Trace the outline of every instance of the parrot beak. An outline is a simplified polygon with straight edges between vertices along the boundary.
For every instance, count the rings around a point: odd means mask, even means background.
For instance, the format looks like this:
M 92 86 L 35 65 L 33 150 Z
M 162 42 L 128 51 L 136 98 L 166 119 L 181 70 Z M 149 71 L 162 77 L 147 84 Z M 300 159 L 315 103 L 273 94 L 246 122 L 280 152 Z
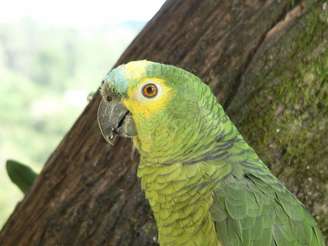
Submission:
M 130 138 L 136 135 L 136 130 L 135 125 L 130 112 L 126 108 L 119 100 L 115 99 L 108 101 L 103 98 L 99 105 L 97 114 L 97 118 L 98 124 L 102 134 L 106 141 L 112 145 L 114 145 L 118 135 L 119 136 Z

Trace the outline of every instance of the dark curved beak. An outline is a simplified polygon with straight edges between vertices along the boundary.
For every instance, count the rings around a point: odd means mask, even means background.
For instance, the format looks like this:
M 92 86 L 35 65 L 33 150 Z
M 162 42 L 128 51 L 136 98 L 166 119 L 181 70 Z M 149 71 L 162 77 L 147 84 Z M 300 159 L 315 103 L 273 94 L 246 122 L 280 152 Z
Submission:
M 99 105 L 97 115 L 98 124 L 102 134 L 106 141 L 113 146 L 118 136 L 128 137 L 132 137 L 136 135 L 136 130 L 134 122 L 130 113 L 122 103 L 118 100 L 114 100 L 109 102 L 104 99 L 103 98 Z

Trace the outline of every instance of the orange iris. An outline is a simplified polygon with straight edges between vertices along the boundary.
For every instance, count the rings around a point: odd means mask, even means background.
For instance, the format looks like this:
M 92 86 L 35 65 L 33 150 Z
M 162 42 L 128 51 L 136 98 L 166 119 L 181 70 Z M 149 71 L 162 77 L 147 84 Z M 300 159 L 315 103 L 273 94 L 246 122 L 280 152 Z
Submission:
M 142 92 L 144 96 L 148 98 L 152 98 L 156 96 L 158 92 L 158 89 L 156 85 L 151 83 L 144 85 L 142 89 Z

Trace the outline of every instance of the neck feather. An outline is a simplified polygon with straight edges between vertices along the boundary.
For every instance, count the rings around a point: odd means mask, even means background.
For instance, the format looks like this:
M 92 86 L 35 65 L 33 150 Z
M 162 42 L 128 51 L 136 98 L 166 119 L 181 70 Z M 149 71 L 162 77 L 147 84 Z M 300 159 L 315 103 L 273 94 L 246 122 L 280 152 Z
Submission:
M 256 154 L 243 139 L 234 125 L 224 113 L 221 106 L 213 106 L 198 116 L 199 124 L 185 125 L 185 129 L 178 134 L 171 127 L 150 135 L 148 144 L 142 143 L 137 139 L 133 139 L 141 154 L 141 162 L 138 169 L 138 175 L 141 179 L 141 183 L 154 214 L 159 233 L 159 242 L 163 245 L 186 245 L 192 238 L 196 245 L 201 245 L 205 241 L 210 241 L 209 245 L 219 245 L 216 233 L 210 212 L 213 190 L 218 187 L 223 179 L 231 174 L 242 175 L 246 166 L 242 164 L 246 159 L 259 160 Z
M 171 152 L 166 156 L 160 157 L 141 152 L 141 162 L 138 169 L 138 175 L 141 179 L 142 187 L 150 204 L 154 214 L 159 233 L 159 242 L 163 245 L 187 245 L 191 238 L 200 245 L 205 241 L 210 241 L 210 245 L 219 245 L 214 225 L 209 211 L 212 204 L 212 193 L 214 188 L 218 186 L 220 181 L 232 171 L 232 166 L 226 160 L 231 157 L 230 152 L 234 145 L 240 141 L 234 127 L 227 118 L 222 118 L 218 128 L 208 128 L 202 131 L 203 137 L 206 137 L 205 141 L 200 139 L 194 145 L 185 145 L 189 148 L 177 148 L 181 153 Z

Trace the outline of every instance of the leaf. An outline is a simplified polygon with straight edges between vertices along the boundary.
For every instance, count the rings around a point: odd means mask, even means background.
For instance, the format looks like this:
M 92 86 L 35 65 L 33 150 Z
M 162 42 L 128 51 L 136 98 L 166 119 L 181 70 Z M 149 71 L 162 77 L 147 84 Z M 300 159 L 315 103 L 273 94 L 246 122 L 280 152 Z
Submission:
M 33 185 L 34 181 L 38 175 L 28 166 L 16 161 L 12 160 L 7 160 L 6 163 L 6 169 L 9 177 L 12 182 L 17 185 L 20 190 L 25 194 L 26 194 L 32 185 Z

